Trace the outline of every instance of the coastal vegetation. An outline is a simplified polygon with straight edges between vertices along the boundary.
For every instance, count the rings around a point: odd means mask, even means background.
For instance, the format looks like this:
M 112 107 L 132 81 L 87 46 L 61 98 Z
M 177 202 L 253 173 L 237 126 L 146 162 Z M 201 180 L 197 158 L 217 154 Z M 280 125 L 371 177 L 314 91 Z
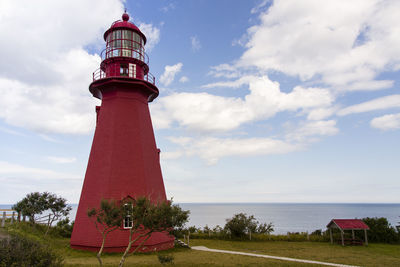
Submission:
M 170 201 L 152 202 L 148 197 L 140 197 L 133 199 L 128 199 L 119 204 L 112 200 L 102 200 L 99 208 L 92 208 L 88 210 L 88 215 L 94 223 L 97 230 L 102 234 L 102 243 L 97 256 L 100 266 L 104 266 L 101 257 L 107 235 L 125 223 L 124 227 L 130 228 L 129 233 L 129 241 L 120 261 L 119 266 L 123 266 L 128 256 L 137 252 L 151 236 L 155 232 L 166 232 L 171 234 L 182 227 L 188 221 L 189 211 L 183 211 L 178 205 L 172 204 L 172 200 Z M 171 262 L 171 257 L 159 257 L 160 262 L 164 263 Z M 135 249 L 131 252 L 133 243 L 137 244 Z
M 327 242 L 303 242 L 269 241 L 192 239 L 191 246 L 204 246 L 212 248 L 288 257 L 363 266 L 400 266 L 400 245 L 372 243 L 368 246 L 346 246 L 332 245 Z M 159 258 L 173 257 L 173 266 L 250 266 L 313 266 L 304 264 L 237 255 L 219 254 L 192 250 L 180 247 L 169 250 L 155 253 L 138 254 L 134 257 L 128 257 L 124 266 L 161 266 Z M 9 225 L 1 231 L 11 234 L 16 234 L 48 246 L 55 254 L 64 259 L 63 263 L 65 267 L 79 266 L 83 267 L 98 266 L 95 252 L 73 250 L 69 246 L 69 238 L 64 238 L 56 231 L 50 230 L 48 235 L 44 237 L 45 227 L 41 225 L 32 226 L 29 222 Z M 116 266 L 121 258 L 121 253 L 105 253 L 102 258 L 104 266 Z
M 100 208 L 93 208 L 88 210 L 87 213 L 88 217 L 92 220 L 96 228 L 102 237 L 102 242 L 99 250 L 96 256 L 99 262 L 99 266 L 103 266 L 102 262 L 101 257 L 104 247 L 107 235 L 111 232 L 119 228 L 122 223 L 123 217 L 122 211 L 115 201 L 111 200 L 107 200 L 103 199 L 100 204 Z
M 39 192 L 34 192 L 26 195 L 23 199 L 12 206 L 12 209 L 18 212 L 19 216 L 28 216 L 30 222 L 34 223 L 38 221 L 45 222 L 46 226 L 46 230 L 44 234 L 47 235 L 48 232 L 53 223 L 68 215 L 72 207 L 66 204 L 66 199 L 58 196 L 52 193 L 46 192 L 41 193 Z M 48 215 L 41 217 L 37 217 L 43 213 L 48 211 Z
M 22 235 L 11 235 L 7 238 L 0 239 L 0 267 L 17 266 L 25 266 L 46 267 L 50 266 L 54 267 L 63 266 L 63 257 L 59 253 L 55 253 L 48 245 L 43 243 L 26 237 Z
M 98 208 L 88 209 L 88 215 L 98 227 L 106 232 L 120 226 L 129 215 L 132 227 L 130 240 L 124 253 L 101 253 L 96 257 L 96 253 L 87 251 L 78 251 L 70 248 L 69 243 L 73 225 L 68 218 L 61 220 L 63 214 L 68 214 L 69 208 L 63 199 L 47 192 L 43 193 L 30 193 L 13 207 L 30 218 L 28 222 L 8 223 L 5 228 L 0 228 L 0 266 L 95 266 L 99 264 L 106 266 L 116 266 L 118 262 L 124 266 L 156 266 L 163 265 L 186 266 L 235 266 L 239 265 L 282 266 L 306 266 L 306 264 L 293 263 L 238 255 L 216 254 L 209 252 L 191 250 L 181 246 L 177 243 L 175 248 L 170 250 L 144 254 L 140 253 L 133 257 L 128 257 L 136 233 L 143 242 L 154 231 L 167 231 L 178 237 L 184 237 L 193 246 L 205 246 L 211 248 L 312 260 L 366 266 L 400 266 L 400 238 L 399 227 L 393 227 L 386 218 L 364 218 L 363 221 L 371 228 L 368 232 L 369 246 L 348 246 L 330 245 L 328 231 L 317 230 L 311 233 L 288 233 L 284 235 L 275 235 L 273 223 L 260 223 L 251 215 L 240 213 L 228 218 L 224 226 L 198 228 L 194 226 L 183 228 L 183 224 L 187 221 L 189 212 L 182 210 L 171 202 L 153 203 L 147 198 L 131 199 L 117 205 L 115 201 L 102 201 Z M 38 216 L 47 210 L 53 219 L 44 224 L 38 224 Z M 57 199 L 59 204 L 52 207 L 58 207 L 52 212 L 50 203 L 55 203 Z M 339 237 L 339 233 L 334 233 L 335 238 Z M 51 224 L 57 219 L 57 225 Z
M 247 216 L 247 214 L 241 213 L 235 215 L 231 218 L 226 220 L 226 223 L 224 229 L 232 236 L 236 238 L 243 238 L 248 234 L 251 240 L 251 233 L 264 234 L 269 234 L 274 231 L 272 223 L 265 223 L 261 224 L 257 221 L 253 215 Z
M 190 226 L 182 230 L 179 236 L 187 238 L 188 235 L 192 239 L 208 239 L 229 240 L 274 241 L 280 241 L 301 242 L 305 241 L 320 242 L 329 242 L 330 238 L 329 231 L 320 229 L 314 231 L 310 233 L 306 232 L 288 232 L 285 234 L 270 234 L 274 231 L 272 223 L 265 223 L 261 224 L 255 220 L 254 216 L 248 216 L 245 214 L 241 213 L 235 215 L 230 219 L 228 219 L 224 227 L 218 225 L 213 228 L 207 226 L 203 227 Z M 376 217 L 372 218 L 367 217 L 362 219 L 369 227 L 368 234 L 368 241 L 374 243 L 379 243 L 400 244 L 400 234 L 399 227 L 393 227 L 386 218 L 380 218 Z M 340 231 L 333 231 L 334 240 L 340 240 Z M 360 241 L 363 237 L 363 232 L 356 232 L 355 235 Z M 351 232 L 345 232 L 345 237 L 351 238 Z

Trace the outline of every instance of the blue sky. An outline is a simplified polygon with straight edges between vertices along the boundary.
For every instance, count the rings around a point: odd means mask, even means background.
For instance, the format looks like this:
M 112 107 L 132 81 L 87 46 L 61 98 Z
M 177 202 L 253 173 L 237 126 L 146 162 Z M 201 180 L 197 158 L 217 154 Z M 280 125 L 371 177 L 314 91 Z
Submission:
M 150 106 L 157 144 L 162 151 L 161 162 L 167 194 L 177 202 L 362 202 L 400 203 L 400 95 L 399 91 L 400 51 L 400 30 L 398 26 L 399 2 L 374 0 L 334 1 L 307 0 L 301 1 L 165 1 L 76 1 L 19 1 L 5 0 L 0 2 L 0 57 L 0 180 L 1 186 L 0 203 L 14 203 L 31 191 L 51 191 L 65 197 L 72 203 L 78 203 L 94 131 L 95 119 L 95 106 L 100 104 L 88 91 L 93 71 L 99 67 L 99 54 L 104 47 L 103 34 L 113 21 L 118 20 L 126 7 L 132 21 L 146 34 L 148 41 L 146 50 L 150 58 L 150 71 L 156 77 L 160 95 Z

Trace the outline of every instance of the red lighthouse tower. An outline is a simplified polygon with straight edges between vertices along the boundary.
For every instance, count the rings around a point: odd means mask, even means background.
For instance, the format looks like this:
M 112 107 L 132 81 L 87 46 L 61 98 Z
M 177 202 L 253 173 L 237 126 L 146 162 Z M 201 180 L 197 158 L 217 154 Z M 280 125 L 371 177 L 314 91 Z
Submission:
M 79 204 L 71 240 L 71 247 L 80 249 L 97 250 L 101 244 L 101 236 L 87 216 L 88 208 L 99 207 L 101 199 L 107 199 L 122 200 L 129 197 L 146 196 L 155 201 L 166 200 L 166 196 L 159 161 L 159 151 L 156 146 L 148 105 L 159 94 L 154 78 L 149 72 L 148 57 L 144 51 L 146 37 L 133 23 L 129 22 L 129 15 L 124 13 L 121 20 L 114 22 L 110 28 L 104 33 L 106 47 L 101 54 L 102 60 L 100 68 L 93 73 L 93 81 L 88 88 L 93 96 L 102 100 L 101 107 L 96 107 L 97 117 L 97 124 Z M 105 251 L 123 251 L 128 244 L 129 228 L 121 227 L 107 236 Z M 163 233 L 154 233 L 144 246 L 148 252 L 173 247 L 173 238 Z

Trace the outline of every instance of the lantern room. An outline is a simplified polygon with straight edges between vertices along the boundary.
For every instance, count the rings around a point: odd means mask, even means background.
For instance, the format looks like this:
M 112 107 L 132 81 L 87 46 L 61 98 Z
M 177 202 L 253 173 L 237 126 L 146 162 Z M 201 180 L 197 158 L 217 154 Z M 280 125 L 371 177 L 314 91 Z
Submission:
M 104 39 L 106 42 L 106 48 L 102 51 L 101 56 L 102 61 L 99 69 L 93 73 L 93 81 L 106 78 L 115 78 L 140 79 L 155 84 L 155 77 L 149 73 L 149 60 L 144 48 L 146 41 L 146 37 L 135 24 L 129 22 L 129 15 L 125 12 L 122 16 L 122 20 L 115 21 L 111 26 L 104 34 Z

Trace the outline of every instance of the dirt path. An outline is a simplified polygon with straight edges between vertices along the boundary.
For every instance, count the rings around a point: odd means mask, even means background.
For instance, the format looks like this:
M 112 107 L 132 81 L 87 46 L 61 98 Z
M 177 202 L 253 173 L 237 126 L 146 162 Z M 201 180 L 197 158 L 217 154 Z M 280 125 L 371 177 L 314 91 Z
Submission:
M 204 246 L 193 246 L 195 247 L 191 247 L 191 249 L 202 251 L 221 253 L 223 253 L 241 255 L 249 256 L 266 258 L 279 260 L 297 262 L 313 264 L 326 265 L 326 266 L 347 267 L 357 267 L 359 266 L 349 265 L 339 264 L 324 262 L 309 260 L 298 259 L 285 257 L 273 256 L 261 254 L 248 253 L 242 252 L 223 250 L 215 249 L 211 249 Z

